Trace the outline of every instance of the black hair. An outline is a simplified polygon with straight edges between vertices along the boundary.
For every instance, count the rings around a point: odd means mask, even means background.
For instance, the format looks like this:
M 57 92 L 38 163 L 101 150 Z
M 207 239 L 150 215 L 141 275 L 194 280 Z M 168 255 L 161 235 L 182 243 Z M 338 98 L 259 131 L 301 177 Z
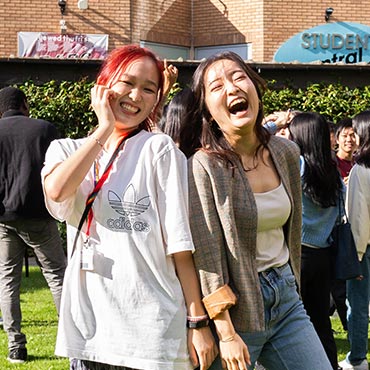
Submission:
M 360 113 L 353 117 L 353 128 L 355 132 L 359 138 L 359 146 L 355 154 L 355 159 L 356 163 L 365 167 L 370 168 L 370 110 L 368 110 Z
M 352 118 L 346 117 L 341 120 L 336 124 L 336 128 L 335 135 L 338 140 L 339 136 L 343 129 L 350 128 L 352 128 L 353 124 Z
M 336 125 L 335 123 L 331 121 L 327 121 L 327 122 L 329 126 L 329 131 L 330 133 L 334 133 L 335 135 L 336 129 Z
M 330 143 L 330 134 L 329 125 L 323 116 L 317 113 L 311 112 L 302 113 L 294 117 L 289 127 L 291 138 L 299 147 L 305 163 L 302 179 L 302 185 L 303 193 L 309 197 L 314 202 L 324 208 L 337 205 L 337 201 L 342 185 L 341 177 L 336 164 L 332 158 Z
M 206 105 L 205 98 L 205 91 L 204 76 L 210 66 L 214 63 L 220 60 L 231 60 L 238 64 L 251 80 L 256 90 L 260 102 L 260 106 L 254 129 L 257 137 L 261 144 L 256 150 L 255 157 L 263 147 L 267 147 L 270 135 L 262 126 L 262 122 L 264 115 L 263 111 L 262 98 L 263 93 L 266 87 L 265 81 L 238 55 L 230 51 L 225 51 L 213 55 L 201 62 L 194 73 L 192 83 L 192 88 L 194 92 L 196 101 L 195 107 L 198 111 L 201 118 L 200 123 L 202 127 L 202 132 L 200 141 L 203 150 L 210 154 L 215 156 L 233 167 L 233 162 L 235 159 L 240 160 L 239 155 L 233 150 L 220 129 L 217 122 L 212 122 L 212 118 Z
M 200 119 L 196 110 L 193 109 L 195 102 L 195 97 L 193 92 L 188 86 L 177 93 L 168 104 L 164 114 L 160 122 L 159 127 L 162 131 L 170 136 L 178 145 L 180 150 L 185 154 L 187 158 L 194 154 L 197 149 L 200 148 L 200 140 L 201 130 Z
M 27 100 L 25 93 L 21 90 L 17 88 L 10 86 L 3 88 L 0 91 L 0 116 L 4 113 L 9 110 L 18 110 L 26 106 L 26 98 Z

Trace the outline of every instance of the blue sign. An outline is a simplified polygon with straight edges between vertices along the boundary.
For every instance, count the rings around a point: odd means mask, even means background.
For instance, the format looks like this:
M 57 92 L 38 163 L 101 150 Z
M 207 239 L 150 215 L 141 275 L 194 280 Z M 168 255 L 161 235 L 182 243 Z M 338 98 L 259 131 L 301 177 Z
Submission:
M 308 63 L 318 61 L 325 63 L 340 63 L 351 64 L 363 62 L 370 63 L 370 27 L 362 24 L 356 23 L 337 22 L 318 26 L 304 31 L 295 35 L 283 44 L 277 51 L 274 56 L 274 62 L 293 62 Z

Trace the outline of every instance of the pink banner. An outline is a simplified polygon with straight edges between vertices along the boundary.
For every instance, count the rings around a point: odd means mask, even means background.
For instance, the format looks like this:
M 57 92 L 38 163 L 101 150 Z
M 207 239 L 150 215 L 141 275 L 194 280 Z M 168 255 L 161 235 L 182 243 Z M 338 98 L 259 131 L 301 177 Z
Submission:
M 103 59 L 107 56 L 108 44 L 108 35 L 78 34 L 36 33 L 38 32 L 18 32 L 18 57 L 43 58 L 76 59 Z

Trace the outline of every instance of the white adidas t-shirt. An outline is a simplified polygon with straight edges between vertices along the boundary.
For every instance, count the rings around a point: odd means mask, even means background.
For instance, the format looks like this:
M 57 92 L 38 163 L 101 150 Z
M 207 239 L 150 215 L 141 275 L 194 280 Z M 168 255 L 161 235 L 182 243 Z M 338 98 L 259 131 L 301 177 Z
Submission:
M 93 189 L 94 167 L 90 171 L 74 196 L 61 203 L 46 200 L 47 208 L 54 217 L 67 222 L 68 246 L 69 261 L 64 282 L 56 348 L 57 355 L 146 370 L 192 369 L 187 350 L 186 309 L 181 286 L 175 272 L 172 254 L 181 251 L 193 251 L 193 246 L 188 221 L 188 199 L 186 159 L 168 136 L 142 131 L 126 141 L 124 148 L 115 160 L 109 176 L 99 193 L 93 205 L 93 220 L 90 231 L 94 252 L 94 272 L 80 270 L 81 247 L 86 234 L 81 233 L 76 251 L 71 258 L 71 250 L 77 227 L 84 209 L 86 198 Z M 47 152 L 42 175 L 43 180 L 55 165 L 71 155 L 87 139 L 63 139 L 52 142 Z M 101 176 L 112 153 L 101 152 L 97 160 Z M 86 222 L 82 230 L 86 232 Z

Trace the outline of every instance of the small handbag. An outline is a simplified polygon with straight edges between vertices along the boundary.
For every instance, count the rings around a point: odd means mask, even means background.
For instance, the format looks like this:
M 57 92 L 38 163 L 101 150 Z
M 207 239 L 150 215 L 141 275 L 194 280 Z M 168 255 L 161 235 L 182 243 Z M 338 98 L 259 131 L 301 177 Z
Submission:
M 355 278 L 361 275 L 362 273 L 360 262 L 358 258 L 357 249 L 354 240 L 351 228 L 345 208 L 342 192 L 340 192 L 339 199 L 339 220 L 333 228 L 332 233 L 334 252 L 334 277 L 338 280 L 347 280 Z M 342 210 L 343 212 L 343 218 L 342 215 Z

